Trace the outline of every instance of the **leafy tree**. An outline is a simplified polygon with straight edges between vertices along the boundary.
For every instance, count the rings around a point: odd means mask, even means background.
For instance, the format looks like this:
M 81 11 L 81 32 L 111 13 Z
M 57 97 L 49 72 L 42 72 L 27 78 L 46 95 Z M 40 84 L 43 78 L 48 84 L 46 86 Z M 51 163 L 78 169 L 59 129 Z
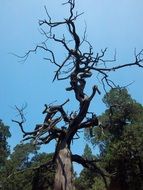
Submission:
M 46 116 L 44 121 L 42 124 L 38 124 L 32 132 L 25 132 L 23 125 L 24 121 L 23 109 L 16 108 L 20 114 L 22 120 L 18 121 L 15 121 L 20 127 L 24 135 L 25 140 L 32 139 L 37 144 L 47 144 L 54 140 L 57 142 L 54 152 L 53 161 L 53 165 L 56 165 L 56 169 L 54 190 L 69 190 L 74 189 L 73 184 L 73 177 L 72 162 L 76 162 L 83 165 L 85 167 L 94 169 L 97 167 L 95 163 L 85 159 L 79 155 L 73 155 L 70 148 L 75 137 L 80 129 L 91 128 L 98 125 L 98 119 L 95 113 L 90 110 L 90 105 L 94 97 L 97 93 L 100 94 L 100 91 L 97 86 L 93 84 L 91 92 L 92 93 L 86 92 L 87 80 L 92 77 L 93 73 L 96 75 L 101 76 L 101 83 L 103 84 L 104 90 L 106 85 L 111 87 L 115 84 L 109 79 L 109 73 L 125 67 L 134 66 L 142 67 L 142 57 L 143 49 L 137 55 L 136 53 L 134 62 L 121 65 L 108 65 L 108 62 L 112 62 L 116 60 L 104 59 L 104 56 L 107 50 L 106 48 L 95 54 L 91 45 L 86 38 L 86 30 L 84 33 L 83 37 L 80 37 L 76 29 L 76 20 L 82 14 L 78 14 L 75 10 L 75 0 L 69 0 L 63 4 L 69 6 L 69 16 L 60 21 L 53 21 L 46 8 L 45 7 L 47 19 L 38 21 L 41 28 L 41 31 L 46 40 L 39 45 L 38 45 L 33 49 L 28 51 L 22 58 L 26 60 L 30 53 L 42 50 L 46 52 L 48 56 L 47 60 L 48 60 L 56 67 L 56 71 L 53 80 L 69 80 L 69 85 L 66 89 L 66 91 L 73 92 L 79 107 L 78 112 L 76 109 L 70 113 L 65 110 L 64 105 L 70 101 L 68 98 L 64 103 L 57 105 L 45 105 L 45 109 L 43 112 Z M 63 47 L 63 58 L 62 62 L 57 56 L 56 52 L 49 49 L 49 45 L 50 41 L 60 46 L 60 51 Z M 59 31 L 61 28 L 65 30 L 61 36 Z M 99 168 L 96 172 L 103 176 L 103 174 Z
M 92 151 L 88 144 L 86 144 L 84 150 L 83 158 L 84 157 L 86 159 L 92 160 L 94 156 L 92 155 Z
M 1 119 L 0 121 L 0 170 L 4 165 L 6 160 L 10 153 L 10 150 L 7 140 L 11 135 L 9 129 L 9 127 L 5 125 L 4 124 Z
M 92 186 L 92 190 L 106 190 L 106 188 L 102 178 L 98 176 L 99 177 L 94 177 L 94 184 Z
M 77 179 L 76 177 L 75 184 L 76 189 L 81 189 L 85 190 L 87 189 L 91 189 L 94 182 L 94 178 L 95 174 L 94 172 L 89 170 L 89 169 L 84 168 L 81 172 L 79 177 Z M 86 159 L 93 160 L 94 156 L 92 155 L 92 151 L 88 144 L 86 144 L 84 150 L 83 158 L 84 157 Z
M 143 161 L 142 163 L 143 157 L 143 150 L 142 146 L 143 140 L 143 109 L 142 105 L 133 100 L 125 88 L 116 88 L 111 90 L 106 94 L 103 100 L 106 104 L 108 109 L 106 110 L 104 114 L 100 117 L 101 123 L 99 127 L 95 128 L 94 132 L 95 136 L 92 140 L 93 144 L 100 145 L 100 156 L 104 161 L 104 167 L 109 173 L 114 174 L 111 178 L 110 189 L 116 189 L 116 188 L 124 190 L 124 189 L 128 190 L 134 190 L 143 189 Z
M 32 161 L 32 163 L 33 167 L 37 166 L 37 171 L 36 169 L 33 175 L 32 188 L 32 190 L 37 190 L 35 189 L 40 190 L 38 189 L 43 190 L 52 190 L 54 186 L 54 181 L 55 169 L 54 171 L 52 167 L 46 167 L 46 164 L 48 160 L 52 160 L 51 159 L 53 155 L 54 154 L 49 154 L 43 153 L 39 154 L 38 154 L 33 157 L 31 161 Z M 39 165 L 41 166 L 43 167 L 39 167 Z
M 26 174 L 25 170 L 29 168 L 30 168 L 31 163 L 30 162 L 30 155 L 32 158 L 32 154 L 33 154 L 37 153 L 35 152 L 37 148 L 33 145 L 30 143 L 26 143 L 28 144 L 23 144 L 17 145 L 14 149 L 12 154 L 10 154 L 9 158 L 6 160 L 5 169 L 3 172 L 4 177 L 2 183 L 3 190 L 4 189 L 13 190 L 24 189 L 24 187 L 28 189 L 29 190 L 30 182 L 32 178 L 30 177 L 31 173 L 30 169 L 28 172 L 28 169 Z
M 25 189 L 30 190 L 34 190 L 38 189 L 43 190 L 52 190 L 53 188 L 54 178 L 54 174 L 51 174 L 45 164 L 49 160 L 51 159 L 52 155 L 53 154 L 37 153 L 38 147 L 30 143 L 26 143 L 28 144 L 23 144 L 17 145 L 14 149 L 13 153 L 10 156 L 6 163 L 6 167 L 3 174 L 2 185 L 2 190 L 19 190 L 19 189 L 23 190 Z
M 31 143 L 28 143 L 24 144 L 20 144 L 16 145 L 15 149 L 14 147 L 14 152 L 10 155 L 10 159 L 13 163 L 14 168 L 17 168 L 17 170 L 25 169 L 25 168 L 29 167 L 30 162 L 32 155 L 35 155 L 37 153 L 38 147 L 37 147 Z
M 11 135 L 9 130 L 9 126 L 6 126 L 2 121 L 1 119 L 0 121 L 0 188 L 2 188 L 2 182 L 5 177 L 6 161 L 10 153 L 10 148 L 8 144 L 7 140 Z
M 100 175 L 97 175 L 96 169 L 94 170 L 89 170 L 91 169 L 84 168 L 81 172 L 79 176 L 75 180 L 75 186 L 77 190 L 79 189 L 88 190 L 86 189 L 91 190 L 104 190 L 106 189 L 105 184 L 103 180 Z M 83 157 L 86 159 L 90 160 L 94 162 L 95 161 L 97 162 L 98 161 L 98 157 L 93 155 L 92 152 L 92 151 L 88 144 L 86 144 L 84 151 Z

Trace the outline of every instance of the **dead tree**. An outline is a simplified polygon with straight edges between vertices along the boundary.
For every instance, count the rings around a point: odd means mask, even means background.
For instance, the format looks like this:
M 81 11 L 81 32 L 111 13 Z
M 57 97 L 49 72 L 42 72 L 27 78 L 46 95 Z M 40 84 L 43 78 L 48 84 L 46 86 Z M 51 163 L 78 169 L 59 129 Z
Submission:
M 70 148 L 72 142 L 79 129 L 91 128 L 97 126 L 98 126 L 98 119 L 96 116 L 96 112 L 87 117 L 90 105 L 94 97 L 97 93 L 100 94 L 100 92 L 96 84 L 92 87 L 90 95 L 85 92 L 85 88 L 87 80 L 93 75 L 100 75 L 104 90 L 107 85 L 112 88 L 115 84 L 108 78 L 109 73 L 117 70 L 123 68 L 131 66 L 136 66 L 143 67 L 142 62 L 143 64 L 142 54 L 143 56 L 143 49 L 137 54 L 135 54 L 135 60 L 131 63 L 120 65 L 113 65 L 112 67 L 108 66 L 108 62 L 112 62 L 116 61 L 116 57 L 112 60 L 104 60 L 104 56 L 107 50 L 108 49 L 101 50 L 101 52 L 94 55 L 92 46 L 86 39 L 86 32 L 84 33 L 83 38 L 79 37 L 77 32 L 75 23 L 77 19 L 82 13 L 78 14 L 75 10 L 75 0 L 67 0 L 69 1 L 63 4 L 69 6 L 69 17 L 61 21 L 53 21 L 45 7 L 46 13 L 48 18 L 44 20 L 40 20 L 39 23 L 42 33 L 45 37 L 45 41 L 41 45 L 37 45 L 34 49 L 28 51 L 22 58 L 26 60 L 30 53 L 35 52 L 39 50 L 44 50 L 49 55 L 46 59 L 56 66 L 57 70 L 52 80 L 69 80 L 69 86 L 65 89 L 70 92 L 73 91 L 76 99 L 79 104 L 79 111 L 68 114 L 64 109 L 64 105 L 71 102 L 68 100 L 60 105 L 45 105 L 45 108 L 43 112 L 46 116 L 43 124 L 36 125 L 35 130 L 31 132 L 26 132 L 23 127 L 24 119 L 22 111 L 24 111 L 17 108 L 21 116 L 21 121 L 14 121 L 19 125 L 21 129 L 24 134 L 24 140 L 32 139 L 34 143 L 39 144 L 49 144 L 52 140 L 56 140 L 56 145 L 52 162 L 56 167 L 55 181 L 54 190 L 73 190 L 72 175 L 72 162 L 76 162 L 88 168 L 93 170 L 97 173 L 102 176 L 104 181 L 107 187 L 105 173 L 101 168 L 97 167 L 96 160 L 92 161 L 87 160 L 83 158 L 79 155 L 73 155 Z M 64 47 L 66 53 L 66 57 L 64 58 L 62 63 L 56 62 L 56 56 L 55 52 L 48 47 L 48 43 L 50 40 Z M 65 28 L 72 38 L 68 42 L 64 34 L 61 38 L 56 37 L 55 30 L 61 27 Z M 83 47 L 85 43 L 87 48 L 83 53 Z M 65 124 L 63 127 L 63 121 Z M 60 124 L 62 120 L 62 125 Z M 44 26 L 44 29 L 41 28 Z

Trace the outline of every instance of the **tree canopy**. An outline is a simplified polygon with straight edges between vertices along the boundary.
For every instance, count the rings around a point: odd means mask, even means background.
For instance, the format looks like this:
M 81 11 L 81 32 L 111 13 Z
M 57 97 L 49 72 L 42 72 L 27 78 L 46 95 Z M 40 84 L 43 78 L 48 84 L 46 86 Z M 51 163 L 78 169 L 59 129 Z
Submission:
M 7 140 L 10 136 L 11 137 L 10 131 L 9 130 L 9 126 L 3 125 L 5 124 L 1 121 L 3 120 L 0 120 L 0 168 L 3 166 L 6 160 L 10 153 L 9 145 L 8 144 Z
M 100 150 L 100 157 L 105 161 L 103 165 L 110 174 L 114 175 L 111 177 L 110 188 L 113 189 L 117 187 L 123 190 L 125 189 L 134 190 L 142 189 L 143 187 L 142 181 L 143 171 L 143 150 L 142 146 L 143 140 L 143 106 L 132 99 L 125 88 L 118 88 L 120 87 L 109 90 L 111 91 L 105 95 L 103 99 L 107 107 L 106 111 L 100 116 L 100 126 L 95 128 L 93 132 L 95 136 L 91 138 L 88 132 L 86 132 L 87 138 L 91 141 L 94 146 L 99 144 Z
M 24 144 L 17 144 L 13 151 L 5 161 L 5 165 L 4 162 L 2 166 L 0 169 L 0 189 L 5 190 L 5 189 L 10 190 L 20 190 L 18 189 L 25 190 L 23 189 L 32 190 L 40 189 L 43 190 L 51 190 L 53 189 L 54 179 L 54 171 L 51 173 L 45 166 L 46 163 L 51 159 L 52 155 L 53 154 L 39 153 L 38 151 L 38 147 L 36 147 L 32 143 L 28 143 Z

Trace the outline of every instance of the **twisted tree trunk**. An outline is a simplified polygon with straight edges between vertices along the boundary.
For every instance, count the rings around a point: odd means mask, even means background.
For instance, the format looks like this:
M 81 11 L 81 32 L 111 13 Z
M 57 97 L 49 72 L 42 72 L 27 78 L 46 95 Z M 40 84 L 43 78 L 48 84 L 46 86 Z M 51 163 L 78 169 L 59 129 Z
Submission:
M 55 179 L 54 190 L 73 190 L 74 188 L 73 189 L 72 178 L 73 178 L 72 173 L 72 165 L 71 156 L 71 152 L 68 147 L 67 144 L 65 144 L 61 146 L 60 147 L 57 153 L 56 159 L 56 163 L 57 165 Z

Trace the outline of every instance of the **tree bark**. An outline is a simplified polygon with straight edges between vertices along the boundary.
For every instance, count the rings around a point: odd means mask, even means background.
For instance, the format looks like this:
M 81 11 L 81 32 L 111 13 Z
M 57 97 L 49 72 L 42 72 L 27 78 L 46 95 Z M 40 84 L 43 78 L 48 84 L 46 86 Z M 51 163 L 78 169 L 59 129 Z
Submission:
M 60 151 L 59 149 L 56 157 L 56 166 L 57 164 L 55 179 L 54 190 L 73 190 L 74 188 L 73 189 L 72 179 L 73 177 L 72 172 L 72 168 L 71 153 L 67 145 L 63 145 L 65 146 L 60 147 Z

